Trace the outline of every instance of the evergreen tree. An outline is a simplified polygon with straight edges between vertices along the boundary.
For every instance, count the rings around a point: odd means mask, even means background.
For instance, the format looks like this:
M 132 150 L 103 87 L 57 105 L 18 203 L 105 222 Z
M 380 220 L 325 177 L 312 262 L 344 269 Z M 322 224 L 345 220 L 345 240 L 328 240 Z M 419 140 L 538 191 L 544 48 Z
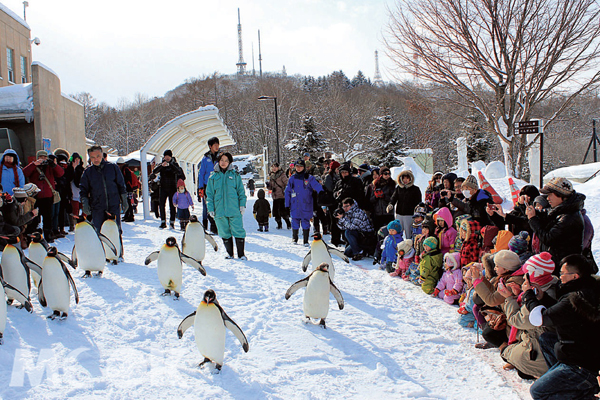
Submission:
M 296 133 L 292 133 L 292 137 L 293 137 L 285 147 L 300 158 L 306 152 L 311 154 L 310 160 L 313 161 L 317 160 L 319 154 L 321 154 L 327 149 L 328 141 L 324 139 L 322 133 L 317 131 L 316 124 L 313 116 L 309 114 L 305 114 L 302 118 L 302 124 L 301 131 Z
M 376 134 L 376 141 L 379 145 L 370 161 L 374 165 L 391 167 L 400 166 L 403 164 L 400 158 L 405 156 L 405 153 L 402 142 L 402 136 L 400 132 L 400 124 L 393 116 L 389 107 L 382 108 L 382 115 L 375 116 L 372 128 Z
M 364 75 L 362 71 L 359 70 L 356 76 L 352 79 L 351 84 L 353 87 L 357 87 L 363 85 L 371 85 L 370 79 L 369 79 Z
M 479 120 L 478 116 L 470 116 L 465 127 L 467 144 L 467 158 L 468 162 L 472 162 L 480 160 L 486 162 L 489 160 L 492 136 L 491 138 L 483 128 L 483 124 Z

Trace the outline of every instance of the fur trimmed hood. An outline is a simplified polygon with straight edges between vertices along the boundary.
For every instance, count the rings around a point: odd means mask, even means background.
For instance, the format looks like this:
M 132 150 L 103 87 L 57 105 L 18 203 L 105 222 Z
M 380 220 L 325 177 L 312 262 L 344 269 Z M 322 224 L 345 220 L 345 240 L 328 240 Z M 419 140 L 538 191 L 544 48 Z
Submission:
M 412 171 L 410 170 L 404 170 L 398 175 L 397 180 L 398 185 L 402 188 L 408 188 L 412 186 L 413 186 L 414 182 L 415 179 Z M 402 177 L 404 176 L 410 176 L 410 183 L 405 185 L 402 181 Z

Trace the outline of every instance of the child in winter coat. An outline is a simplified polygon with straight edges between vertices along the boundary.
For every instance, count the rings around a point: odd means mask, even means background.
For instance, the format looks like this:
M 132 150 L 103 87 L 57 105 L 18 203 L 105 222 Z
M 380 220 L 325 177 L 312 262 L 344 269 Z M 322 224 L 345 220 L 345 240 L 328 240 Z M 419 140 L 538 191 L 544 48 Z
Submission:
M 450 251 L 454 251 L 455 241 L 457 236 L 457 232 L 453 225 L 453 218 L 450 211 L 447 207 L 443 207 L 434 214 L 434 218 L 436 225 L 435 234 L 439 241 L 441 253 L 444 255 Z
M 520 257 L 521 263 L 525 263 L 533 254 L 529 250 L 529 242 L 530 236 L 527 231 L 522 231 L 517 235 L 513 236 L 510 240 L 508 244 L 508 249 L 514 252 Z
M 427 215 L 423 221 L 421 228 L 423 232 L 416 237 L 413 243 L 413 247 L 415 251 L 414 260 L 409 266 L 407 274 L 409 280 L 415 284 L 419 285 L 421 284 L 420 275 L 420 270 L 419 265 L 423 251 L 423 244 L 425 240 L 429 237 L 433 237 L 435 228 L 435 225 L 432 218 Z
M 397 276 L 401 276 L 405 280 L 409 280 L 408 274 L 409 266 L 413 263 L 414 259 L 415 251 L 413 247 L 413 239 L 408 239 L 401 242 L 397 245 L 397 253 L 398 255 L 396 263 L 397 269 L 389 275 L 393 277 Z
M 423 242 L 423 253 L 419 264 L 420 278 L 422 282 L 421 286 L 423 291 L 427 294 L 432 294 L 442 274 L 443 257 L 438 247 L 438 240 L 433 236 L 426 238 Z
M 480 223 L 474 220 L 466 220 L 466 219 L 461 222 L 460 231 L 460 236 L 462 240 L 462 245 L 460 253 L 461 257 L 461 266 L 464 266 L 472 262 L 478 262 L 480 253 L 479 242 Z
M 422 224 L 426 215 L 426 214 L 419 212 L 417 212 L 413 215 L 412 220 L 413 220 L 412 227 L 413 238 L 415 238 L 422 233 Z
M 502 250 L 509 250 L 509 243 L 513 236 L 513 233 L 507 230 L 499 230 L 494 240 L 494 248 L 489 252 L 493 254 L 498 252 Z
M 463 289 L 463 278 L 460 266 L 460 253 L 448 253 L 444 255 L 444 266 L 445 270 L 433 293 L 433 297 L 439 297 L 449 304 L 454 304 L 458 300 Z
M 182 231 L 184 231 L 189 221 L 190 217 L 190 213 L 189 208 L 191 207 L 194 211 L 194 206 L 192 198 L 190 194 L 187 190 L 184 181 L 180 178 L 177 183 L 177 192 L 173 196 L 172 200 L 173 204 L 177 209 L 177 217 L 180 222 L 180 227 Z
M 466 271 L 463 276 L 463 279 L 467 288 L 464 294 L 461 298 L 459 305 L 458 313 L 460 314 L 459 319 L 459 324 L 466 328 L 472 328 L 476 329 L 475 324 L 475 317 L 473 313 L 474 299 L 475 289 L 474 291 L 472 275 L 470 269 L 467 265 Z
M 392 273 L 395 269 L 392 262 L 396 261 L 397 255 L 397 246 L 403 239 L 402 226 L 399 220 L 394 220 L 389 222 L 387 226 L 389 234 L 385 239 L 383 243 L 383 248 L 381 260 L 381 269 L 385 269 L 388 273 Z
M 374 265 L 378 264 L 381 260 L 383 248 L 383 243 L 385 239 L 389 234 L 389 232 L 387 228 L 387 225 L 380 227 L 379 229 L 376 236 L 377 242 L 376 248 L 375 248 L 373 264 Z
M 254 204 L 253 209 L 253 213 L 256 220 L 259 226 L 258 231 L 262 232 L 263 230 L 268 233 L 269 227 L 269 219 L 271 215 L 271 209 L 269 201 L 265 199 L 265 193 L 263 189 L 259 189 L 257 194 L 258 198 Z
M 250 178 L 247 183 L 247 187 L 249 191 L 251 197 L 255 196 L 254 195 L 255 189 L 255 183 L 254 179 Z

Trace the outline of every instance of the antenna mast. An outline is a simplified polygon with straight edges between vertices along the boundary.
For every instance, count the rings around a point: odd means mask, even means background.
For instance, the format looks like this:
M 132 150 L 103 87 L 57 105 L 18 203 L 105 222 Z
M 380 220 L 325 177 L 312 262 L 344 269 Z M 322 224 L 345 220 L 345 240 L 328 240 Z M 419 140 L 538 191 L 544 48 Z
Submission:
M 242 32 L 241 22 L 240 15 L 240 11 L 238 7 L 238 41 L 239 59 L 237 63 L 236 62 L 237 70 L 237 74 L 241 76 L 241 75 L 245 75 L 246 69 L 246 62 L 244 62 L 243 55 Z
M 261 52 L 260 35 L 260 30 L 258 30 L 258 40 L 259 56 L 258 61 L 259 59 L 259 76 L 262 77 L 262 57 Z
M 378 52 L 376 49 L 375 54 L 375 65 L 374 84 L 377 86 L 379 86 L 383 85 L 383 82 L 380 71 L 379 66 Z

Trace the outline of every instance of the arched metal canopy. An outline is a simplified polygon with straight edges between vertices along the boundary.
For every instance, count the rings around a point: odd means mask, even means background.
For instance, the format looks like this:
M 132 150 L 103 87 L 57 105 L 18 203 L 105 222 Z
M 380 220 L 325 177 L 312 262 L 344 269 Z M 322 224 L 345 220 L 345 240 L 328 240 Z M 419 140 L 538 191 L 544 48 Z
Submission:
M 140 159 L 142 167 L 147 165 L 147 155 L 160 156 L 169 148 L 188 177 L 194 173 L 194 168 L 201 160 L 208 149 L 207 140 L 212 137 L 218 137 L 222 147 L 236 144 L 229 131 L 219 116 L 217 106 L 206 106 L 179 116 L 166 123 L 152 136 L 140 150 Z M 149 219 L 149 197 L 148 184 L 143 184 L 143 202 L 144 218 Z M 147 168 L 141 168 L 143 183 L 148 182 Z M 188 179 L 186 185 L 191 189 L 190 179 Z

